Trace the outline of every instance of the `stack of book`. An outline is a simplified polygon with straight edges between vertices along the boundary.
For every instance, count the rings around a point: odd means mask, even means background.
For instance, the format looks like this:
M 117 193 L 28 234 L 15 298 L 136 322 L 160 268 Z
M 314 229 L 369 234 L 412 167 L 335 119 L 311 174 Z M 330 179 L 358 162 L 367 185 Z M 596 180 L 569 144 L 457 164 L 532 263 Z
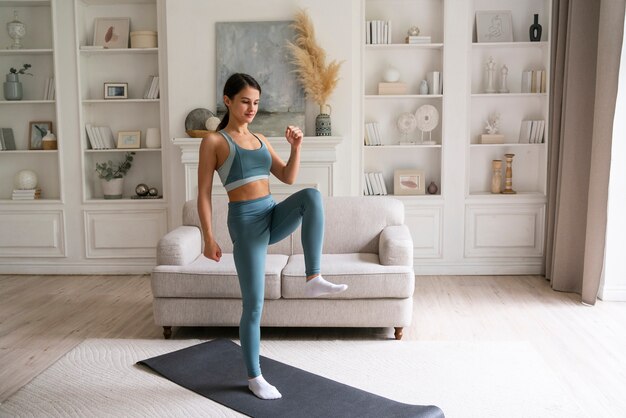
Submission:
M 41 195 L 41 191 L 40 187 L 35 189 L 28 189 L 22 190 L 14 189 L 12 195 L 12 200 L 31 200 L 40 199 Z
M 521 124 L 519 140 L 519 143 L 544 143 L 545 120 L 523 120 Z
M 49 77 L 51 78 L 47 78 L 45 84 L 43 94 L 43 100 L 55 100 L 55 86 L 54 77 Z
M 522 80 L 521 93 L 546 93 L 546 70 L 527 70 L 522 72 Z
M 0 128 L 0 150 L 16 150 L 16 147 L 12 128 Z
M 386 195 L 388 194 L 387 190 L 383 176 L 381 172 L 365 172 L 364 175 L 364 186 L 363 191 L 364 195 L 368 196 L 373 195 Z
M 159 98 L 159 76 L 150 75 L 148 78 L 144 92 L 143 99 L 155 99 Z
M 407 44 L 416 44 L 431 43 L 431 37 L 429 36 L 407 36 L 405 39 Z
M 86 124 L 87 137 L 92 150 L 93 149 L 116 149 L 116 142 L 111 129 L 109 126 L 103 126 L 101 127 L 93 126 L 90 124 Z
M 371 146 L 382 145 L 381 137 L 380 132 L 379 125 L 377 122 L 365 123 L 365 135 L 364 142 L 366 146 Z
M 366 44 L 391 44 L 391 21 L 372 20 L 374 21 L 366 21 Z

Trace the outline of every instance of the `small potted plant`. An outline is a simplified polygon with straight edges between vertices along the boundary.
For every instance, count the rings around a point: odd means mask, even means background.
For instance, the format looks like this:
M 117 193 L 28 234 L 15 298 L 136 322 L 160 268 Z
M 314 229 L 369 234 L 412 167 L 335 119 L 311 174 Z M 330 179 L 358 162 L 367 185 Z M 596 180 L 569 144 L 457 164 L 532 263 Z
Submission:
M 96 171 L 101 181 L 104 199 L 121 199 L 123 194 L 124 177 L 131 168 L 133 159 L 135 152 L 126 152 L 124 161 L 114 162 L 111 160 L 101 163 L 96 163 Z
M 24 64 L 22 68 L 18 69 L 11 67 L 9 72 L 6 76 L 6 80 L 4 83 L 4 96 L 6 100 L 21 100 L 23 96 L 22 85 L 19 79 L 19 74 L 26 75 L 34 75 L 28 71 L 32 66 L 29 64 Z

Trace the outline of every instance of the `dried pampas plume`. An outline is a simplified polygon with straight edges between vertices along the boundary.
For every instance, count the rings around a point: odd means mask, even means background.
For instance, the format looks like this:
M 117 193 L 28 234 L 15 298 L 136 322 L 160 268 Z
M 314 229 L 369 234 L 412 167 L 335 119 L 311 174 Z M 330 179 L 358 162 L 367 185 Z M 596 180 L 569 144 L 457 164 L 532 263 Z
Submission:
M 304 10 L 299 10 L 292 25 L 296 32 L 294 42 L 287 42 L 287 47 L 291 53 L 292 57 L 292 62 L 296 67 L 295 71 L 304 89 L 307 96 L 321 106 L 325 104 L 335 88 L 339 79 L 338 74 L 342 63 L 335 60 L 326 65 L 326 53 L 317 43 L 315 39 L 314 27 L 309 17 Z

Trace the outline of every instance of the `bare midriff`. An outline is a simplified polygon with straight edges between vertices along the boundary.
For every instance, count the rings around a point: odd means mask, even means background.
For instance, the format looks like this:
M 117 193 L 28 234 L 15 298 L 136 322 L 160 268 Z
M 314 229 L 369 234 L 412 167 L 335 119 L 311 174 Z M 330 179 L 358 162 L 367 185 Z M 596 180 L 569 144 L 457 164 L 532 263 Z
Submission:
M 228 192 L 229 201 L 233 202 L 251 200 L 259 198 L 266 196 L 270 194 L 269 181 L 270 180 L 264 179 L 251 182 L 232 190 Z

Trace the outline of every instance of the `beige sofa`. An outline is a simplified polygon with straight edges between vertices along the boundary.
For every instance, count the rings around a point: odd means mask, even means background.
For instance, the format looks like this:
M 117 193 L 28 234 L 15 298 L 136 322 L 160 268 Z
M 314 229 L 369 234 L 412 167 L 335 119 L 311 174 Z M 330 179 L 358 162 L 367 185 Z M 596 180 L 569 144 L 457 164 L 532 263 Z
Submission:
M 404 207 L 401 201 L 390 197 L 325 197 L 325 233 L 321 266 L 323 276 L 331 282 L 349 284 L 348 290 L 339 294 L 312 299 L 304 298 L 305 272 L 299 229 L 288 238 L 269 247 L 266 265 L 265 299 L 261 325 L 281 327 L 394 327 L 396 340 L 402 338 L 402 328 L 411 324 L 415 280 L 413 266 L 413 242 L 409 231 L 404 222 Z M 164 338 L 171 337 L 171 326 L 238 326 L 241 313 L 241 296 L 232 253 L 232 245 L 226 225 L 227 209 L 226 196 L 213 197 L 213 229 L 215 237 L 223 252 L 222 258 L 218 263 L 203 256 L 201 231 L 195 200 L 186 202 L 183 211 L 183 225 L 170 232 L 159 241 L 157 251 L 157 265 L 153 270 L 151 280 L 155 323 L 164 327 Z

